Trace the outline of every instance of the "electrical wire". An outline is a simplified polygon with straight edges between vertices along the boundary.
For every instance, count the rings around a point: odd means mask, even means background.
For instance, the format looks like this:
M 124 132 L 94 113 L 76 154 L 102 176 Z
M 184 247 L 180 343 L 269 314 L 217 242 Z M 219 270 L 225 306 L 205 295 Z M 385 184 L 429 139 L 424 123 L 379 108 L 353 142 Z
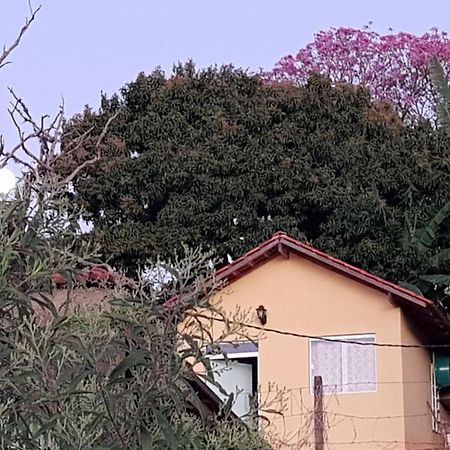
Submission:
M 328 416 L 332 416 L 341 417 L 359 420 L 388 420 L 409 418 L 428 417 L 432 417 L 431 412 L 425 413 L 410 414 L 400 415 L 373 416 L 367 416 L 355 415 L 343 413 L 337 413 L 326 411 L 323 412 Z M 311 415 L 311 412 L 306 412 L 304 413 L 282 414 L 282 418 L 290 418 L 294 417 L 307 416 Z
M 232 324 L 251 329 L 253 329 L 269 333 L 304 339 L 315 340 L 334 343 L 350 344 L 362 346 L 369 346 L 387 348 L 397 348 L 420 349 L 450 349 L 450 344 L 402 344 L 388 343 L 364 342 L 356 340 L 325 337 L 322 336 L 300 333 L 262 326 L 258 326 L 242 322 L 238 322 L 221 318 L 208 316 L 200 314 L 195 314 L 196 317 Z
M 214 317 L 196 314 L 196 317 L 219 322 L 237 325 L 246 328 L 279 335 L 311 340 L 317 340 L 326 342 L 386 348 L 426 349 L 450 349 L 450 344 L 407 344 L 387 343 L 365 342 L 349 339 L 330 338 L 321 336 L 295 332 L 268 327 L 255 325 Z M 358 441 L 356 440 L 343 442 L 331 441 L 327 441 L 326 444 L 331 445 L 348 445 L 348 446 L 369 444 L 388 445 L 425 445 L 434 447 L 423 448 L 419 450 L 444 450 L 448 447 L 440 446 L 436 442 L 416 441 L 389 441 L 378 440 Z M 349 414 L 327 412 L 333 416 L 359 420 L 386 420 L 423 417 L 430 417 L 432 413 L 422 413 L 397 416 L 392 415 L 380 416 L 361 416 Z M 377 384 L 430 384 L 429 380 L 425 381 L 419 380 L 413 380 L 409 381 L 390 381 L 374 382 Z M 297 389 L 311 390 L 311 386 L 305 386 L 297 388 L 290 388 L 289 391 Z M 298 416 L 298 413 L 293 415 L 285 416 L 285 418 Z M 368 384 L 363 382 L 359 383 L 345 383 L 348 384 Z M 308 445 L 308 442 L 303 443 Z M 309 443 L 314 445 L 314 442 Z

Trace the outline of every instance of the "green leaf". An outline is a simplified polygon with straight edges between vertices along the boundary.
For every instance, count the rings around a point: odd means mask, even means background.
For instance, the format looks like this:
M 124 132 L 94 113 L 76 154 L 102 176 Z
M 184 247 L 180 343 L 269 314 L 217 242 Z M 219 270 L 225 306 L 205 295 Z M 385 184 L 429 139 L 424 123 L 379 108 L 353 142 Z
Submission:
M 202 363 L 206 370 L 206 374 L 199 374 L 198 376 L 203 379 L 208 383 L 214 386 L 218 389 L 220 393 L 227 397 L 228 393 L 229 392 L 226 392 L 222 386 L 215 378 L 215 373 L 213 367 L 212 369 L 211 360 L 208 358 L 202 358 Z
M 432 262 L 433 266 L 438 267 L 449 262 L 450 260 L 450 248 L 447 248 L 440 251 L 434 256 L 433 255 Z
M 70 394 L 77 390 L 77 388 L 80 382 L 86 379 L 86 377 L 92 372 L 87 369 L 83 368 L 79 372 L 72 380 L 69 385 L 68 389 L 68 393 Z
M 221 408 L 221 412 L 223 413 L 225 417 L 228 417 L 231 411 L 234 404 L 235 399 L 234 397 L 234 393 L 229 393 L 228 396 L 227 400 L 223 404 Z
M 423 275 L 419 276 L 419 278 L 425 281 L 435 285 L 446 286 L 450 286 L 450 275 L 442 274 L 436 274 L 432 275 Z
M 162 414 L 158 409 L 154 409 L 154 413 L 166 439 L 170 449 L 177 450 L 178 448 L 178 441 L 170 423 L 167 418 L 165 414 Z
M 47 421 L 38 429 L 34 432 L 34 434 L 33 438 L 35 439 L 42 435 L 52 428 L 56 422 L 58 418 L 54 417 L 52 419 Z
M 11 286 L 9 286 L 4 288 L 5 292 L 11 295 L 12 296 L 14 301 L 28 308 L 32 307 L 31 306 L 31 299 L 23 292 L 22 291 Z
M 419 251 L 422 251 L 426 249 L 431 249 L 435 243 L 437 239 L 437 233 L 439 227 L 442 223 L 450 214 L 450 201 L 448 201 L 428 223 L 425 227 L 417 230 L 414 234 L 414 240 L 416 244 Z
M 142 450 L 154 450 L 153 439 L 151 433 L 147 431 L 142 431 L 140 434 L 140 439 Z
M 399 282 L 398 285 L 413 292 L 418 295 L 424 296 L 421 290 L 415 285 L 411 283 L 405 282 Z
M 62 276 L 63 276 L 66 282 L 66 287 L 68 291 L 71 291 L 73 288 L 74 284 L 74 280 L 73 275 L 70 271 L 66 270 L 58 270 L 58 273 Z
M 136 366 L 142 363 L 149 354 L 148 350 L 144 349 L 140 349 L 132 352 L 131 354 L 127 355 L 111 373 L 110 378 L 111 382 L 115 381 L 124 375 L 126 371 L 131 369 Z
M 42 308 L 47 309 L 52 313 L 53 317 L 57 317 L 58 313 L 56 308 L 50 296 L 49 296 L 44 293 L 42 293 L 38 295 L 32 295 L 31 300 L 41 306 Z

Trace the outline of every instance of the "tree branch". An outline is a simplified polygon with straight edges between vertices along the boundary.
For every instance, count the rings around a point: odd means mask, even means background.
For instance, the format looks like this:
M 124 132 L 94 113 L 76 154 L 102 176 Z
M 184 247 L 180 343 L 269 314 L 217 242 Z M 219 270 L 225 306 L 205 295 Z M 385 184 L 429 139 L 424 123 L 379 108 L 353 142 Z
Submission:
M 0 55 L 0 69 L 12 62 L 7 60 L 11 53 L 17 48 L 21 41 L 23 36 L 26 32 L 30 26 L 33 21 L 34 21 L 37 14 L 41 8 L 41 5 L 37 8 L 33 10 L 30 3 L 29 4 L 31 14 L 30 18 L 27 18 L 24 25 L 20 31 L 15 41 L 14 41 L 7 49 L 5 45 L 1 54 Z
M 0 139 L 0 168 L 6 166 L 10 160 L 24 166 L 33 176 L 35 181 L 42 181 L 45 176 L 51 177 L 54 187 L 60 188 L 70 182 L 83 170 L 99 161 L 102 156 L 102 144 L 112 123 L 120 113 L 120 109 L 110 116 L 97 139 L 94 146 L 95 155 L 78 166 L 68 175 L 62 179 L 58 179 L 54 171 L 55 165 L 62 156 L 66 157 L 81 147 L 95 129 L 91 127 L 74 141 L 74 147 L 63 154 L 58 151 L 58 147 L 61 143 L 64 123 L 64 110 L 62 105 L 54 118 L 50 119 L 48 115 L 41 116 L 39 120 L 35 120 L 25 103 L 13 90 L 9 89 L 13 99 L 9 113 L 12 122 L 17 131 L 19 141 L 10 151 L 6 152 L 4 142 Z M 39 144 L 39 151 L 32 151 L 27 146 L 27 142 L 35 139 Z M 24 124 L 31 128 L 30 133 L 26 134 L 23 130 Z M 24 153 L 29 162 L 18 156 L 19 151 Z
M 84 162 L 79 166 L 75 169 L 66 177 L 62 180 L 57 183 L 62 186 L 67 184 L 73 180 L 81 171 L 87 167 L 92 165 L 99 161 L 101 157 L 101 144 L 111 124 L 117 117 L 122 110 L 119 109 L 108 119 L 96 143 L 95 147 L 97 151 L 96 156 Z M 83 139 L 77 143 L 77 147 L 81 146 Z M 85 138 L 89 134 L 84 133 L 81 138 Z

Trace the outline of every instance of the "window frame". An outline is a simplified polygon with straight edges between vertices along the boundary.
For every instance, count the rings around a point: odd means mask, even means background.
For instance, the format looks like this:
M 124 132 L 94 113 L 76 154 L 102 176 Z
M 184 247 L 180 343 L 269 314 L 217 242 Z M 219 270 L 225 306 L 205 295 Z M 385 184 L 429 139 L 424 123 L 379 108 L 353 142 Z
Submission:
M 430 377 L 431 399 L 430 403 L 431 409 L 431 428 L 434 433 L 441 433 L 441 417 L 440 398 L 440 394 L 439 389 L 437 384 L 436 375 L 435 368 L 436 370 L 435 359 L 435 355 L 433 351 L 431 358 L 430 367 Z
M 313 351 L 312 346 L 313 342 L 321 342 L 324 338 L 331 341 L 335 340 L 340 341 L 346 340 L 351 341 L 355 341 L 363 339 L 372 338 L 374 344 L 376 344 L 376 334 L 374 333 L 366 333 L 364 334 L 322 336 L 319 338 L 313 338 L 309 339 L 309 372 L 310 394 L 314 395 L 314 380 L 312 358 Z M 342 390 L 334 392 L 328 392 L 324 390 L 323 395 L 339 395 L 362 394 L 372 394 L 378 392 L 377 371 L 377 358 L 376 345 L 374 347 L 374 363 L 375 373 L 374 390 L 365 390 L 347 391 L 343 390 L 346 385 L 343 379 L 346 379 L 346 374 L 344 377 L 344 372 L 346 372 L 348 363 L 346 351 L 345 352 L 346 345 L 342 343 L 342 348 L 341 352 L 342 360 L 341 373 L 343 382 L 341 386 Z
M 216 344 L 222 350 L 221 353 L 208 353 L 208 346 L 204 346 L 202 350 L 204 357 L 212 361 L 223 360 L 235 361 L 239 362 L 244 360 L 251 359 L 256 360 L 255 368 L 256 370 L 256 376 L 253 383 L 256 397 L 258 408 L 261 403 L 260 380 L 260 361 L 259 342 L 249 341 L 237 341 L 233 342 L 223 342 Z M 258 427 L 260 427 L 260 422 L 258 417 L 257 419 Z M 247 350 L 242 350 L 242 344 Z M 249 347 L 245 347 L 248 343 Z
M 259 354 L 258 352 L 238 352 L 234 353 L 217 354 L 211 355 L 205 355 L 205 357 L 211 360 L 222 360 L 226 359 L 231 360 L 239 359 L 252 358 L 258 358 Z

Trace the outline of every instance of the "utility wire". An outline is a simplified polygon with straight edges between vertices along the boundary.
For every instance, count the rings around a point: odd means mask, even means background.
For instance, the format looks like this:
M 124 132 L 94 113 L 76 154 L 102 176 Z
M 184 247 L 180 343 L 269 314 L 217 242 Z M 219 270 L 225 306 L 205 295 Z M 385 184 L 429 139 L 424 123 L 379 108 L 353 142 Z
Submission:
M 237 325 L 247 328 L 275 334 L 299 338 L 306 339 L 323 341 L 333 343 L 351 344 L 363 346 L 368 346 L 388 348 L 400 348 L 423 349 L 437 349 L 450 348 L 450 344 L 400 344 L 388 343 L 364 342 L 356 340 L 346 339 L 332 338 L 314 335 L 305 334 L 283 330 L 267 327 L 258 326 L 216 317 L 207 316 L 200 314 L 196 314 L 196 317 Z
M 341 413 L 336 413 L 328 411 L 323 412 L 328 416 L 332 416 L 348 418 L 360 420 L 385 420 L 398 419 L 411 418 L 428 417 L 432 417 L 432 412 L 424 413 L 411 414 L 399 415 L 373 416 L 368 416 L 356 415 Z M 311 410 L 303 413 L 283 414 L 283 418 L 287 418 L 304 416 L 308 416 L 311 414 Z

